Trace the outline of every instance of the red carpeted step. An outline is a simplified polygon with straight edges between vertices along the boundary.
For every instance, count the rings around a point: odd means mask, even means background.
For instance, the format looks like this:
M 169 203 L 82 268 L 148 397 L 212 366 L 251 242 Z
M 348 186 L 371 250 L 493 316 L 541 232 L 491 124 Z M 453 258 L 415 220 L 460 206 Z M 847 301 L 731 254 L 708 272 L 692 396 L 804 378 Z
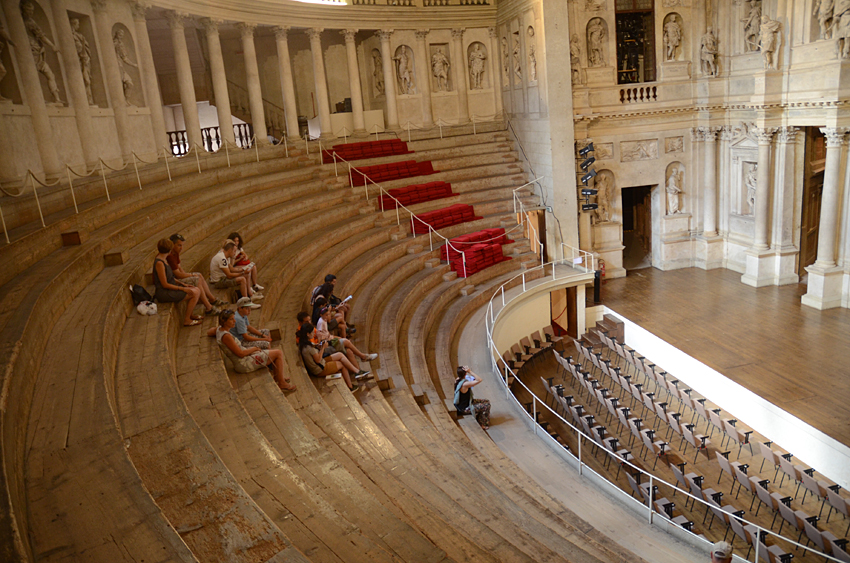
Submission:
M 334 145 L 331 149 L 322 151 L 323 163 L 332 163 L 334 160 L 333 153 L 336 153 L 341 158 L 349 161 L 354 160 L 409 154 L 413 152 L 408 149 L 406 143 L 398 139 L 385 140 Z
M 420 220 L 414 222 L 415 234 L 424 234 L 428 232 L 428 224 L 435 229 L 439 229 L 482 218 L 475 216 L 472 205 L 462 204 L 456 204 L 451 206 L 417 215 Z
M 387 181 L 406 178 L 415 176 L 432 174 L 435 172 L 430 161 L 422 163 L 415 161 L 405 161 L 353 168 L 352 169 L 351 181 L 353 186 L 362 186 L 364 182 L 364 175 L 376 182 Z
M 459 250 L 463 250 L 477 243 L 484 243 L 501 245 L 513 243 L 513 240 L 508 239 L 503 228 L 491 228 L 475 232 L 462 235 L 451 239 L 452 245 Z M 441 260 L 448 261 L 448 246 L 441 247 Z

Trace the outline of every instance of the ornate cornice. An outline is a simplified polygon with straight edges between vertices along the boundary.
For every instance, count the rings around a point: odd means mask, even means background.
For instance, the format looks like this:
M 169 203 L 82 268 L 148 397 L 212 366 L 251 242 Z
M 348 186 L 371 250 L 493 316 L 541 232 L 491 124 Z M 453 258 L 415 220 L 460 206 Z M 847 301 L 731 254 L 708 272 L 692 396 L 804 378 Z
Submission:
M 779 128 L 778 137 L 778 141 L 781 143 L 786 144 L 795 143 L 797 135 L 800 131 L 798 127 L 784 126 Z
M 106 11 L 107 1 L 105 0 L 91 0 L 91 5 L 94 12 L 98 13 L 102 13 Z
M 138 0 L 128 0 L 128 3 L 131 9 L 132 14 L 135 21 L 146 21 L 146 12 L 149 7 L 149 5 L 145 3 Z
M 705 127 L 694 127 L 690 129 L 691 137 L 693 142 L 701 142 L 705 141 Z
M 725 125 L 720 128 L 720 137 L 721 141 L 730 141 L 734 136 L 734 128 L 730 125 Z
M 755 133 L 757 140 L 759 145 L 770 145 L 778 129 L 777 127 L 767 127 L 761 128 L 755 127 L 750 130 Z

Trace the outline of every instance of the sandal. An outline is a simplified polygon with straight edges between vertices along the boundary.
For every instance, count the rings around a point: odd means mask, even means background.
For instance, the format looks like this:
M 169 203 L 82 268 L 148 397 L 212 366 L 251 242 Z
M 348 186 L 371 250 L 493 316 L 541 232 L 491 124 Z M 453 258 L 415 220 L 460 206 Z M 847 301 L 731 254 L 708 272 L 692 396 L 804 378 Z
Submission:
M 212 306 L 210 310 L 205 311 L 204 315 L 209 316 L 213 316 L 218 315 L 221 311 L 221 309 L 216 306 Z
M 219 306 L 219 307 L 227 305 L 227 302 L 224 301 L 220 299 L 216 299 L 210 304 L 214 306 Z
M 287 382 L 287 385 L 285 386 L 278 384 L 278 386 L 281 390 L 282 391 L 294 391 L 297 389 L 296 385 Z
M 190 323 L 184 323 L 183 327 L 184 326 L 187 327 L 196 326 L 201 324 L 201 320 L 199 319 L 195 319 L 193 318 Z
M 199 321 L 203 320 L 204 317 L 199 315 L 194 315 L 194 314 L 190 316 L 190 319 Z

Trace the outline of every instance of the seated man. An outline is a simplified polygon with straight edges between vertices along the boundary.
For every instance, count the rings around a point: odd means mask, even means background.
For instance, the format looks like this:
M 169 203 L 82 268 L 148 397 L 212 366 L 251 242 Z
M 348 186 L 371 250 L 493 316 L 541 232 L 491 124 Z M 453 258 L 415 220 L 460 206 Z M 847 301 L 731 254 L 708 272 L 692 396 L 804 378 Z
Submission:
M 337 334 L 343 337 L 352 337 L 357 330 L 347 325 L 344 319 L 344 315 L 335 307 L 329 305 L 325 296 L 319 295 L 316 299 L 313 306 L 313 312 L 311 317 L 311 321 L 316 327 L 320 319 L 322 310 L 329 307 L 332 312 L 328 328 L 330 332 Z
M 253 302 L 250 297 L 242 297 L 236 302 L 235 325 L 231 331 L 231 333 L 240 343 L 244 347 L 248 347 L 255 346 L 263 350 L 268 350 L 272 341 L 269 329 L 257 329 L 250 325 L 249 316 L 250 310 L 261 307 Z
M 282 352 L 278 349 L 262 350 L 255 346 L 243 348 L 231 333 L 235 323 L 233 311 L 226 309 L 219 314 L 219 326 L 210 330 L 209 334 L 214 330 L 214 335 L 224 356 L 237 373 L 249 373 L 264 367 L 269 367 L 272 371 L 274 379 L 280 389 L 284 391 L 294 391 L 296 387 L 284 373 L 284 361 Z
M 226 289 L 234 287 L 238 287 L 241 295 L 251 297 L 254 302 L 263 299 L 262 295 L 254 291 L 248 281 L 247 275 L 243 268 L 231 266 L 231 260 L 236 252 L 236 246 L 233 241 L 227 240 L 217 254 L 213 256 L 210 265 L 210 281 L 213 287 L 217 289 Z
M 173 244 L 172 249 L 167 258 L 167 263 L 172 268 L 175 278 L 187 285 L 199 288 L 201 292 L 200 300 L 205 306 L 209 307 L 209 305 L 220 306 L 225 305 L 225 302 L 217 298 L 212 294 L 206 281 L 199 272 L 186 272 L 182 269 L 180 255 L 182 251 L 185 238 L 181 235 L 175 233 L 169 237 Z
M 355 357 L 365 361 L 371 361 L 377 358 L 379 354 L 373 353 L 367 354 L 363 353 L 356 348 L 351 341 L 343 337 L 333 337 L 328 330 L 328 324 L 333 313 L 331 308 L 327 307 L 322 309 L 316 328 L 316 334 L 319 341 L 326 340 L 335 351 L 345 353 L 353 365 L 359 369 L 359 365 Z
M 330 305 L 337 307 L 338 312 L 343 316 L 343 320 L 345 321 L 350 310 L 350 304 L 347 302 L 343 302 L 340 298 L 333 294 L 336 285 L 337 277 L 333 274 L 327 274 L 324 279 L 324 283 L 313 290 L 313 301 L 320 295 L 324 295 Z M 350 328 L 354 328 L 354 324 L 347 323 Z

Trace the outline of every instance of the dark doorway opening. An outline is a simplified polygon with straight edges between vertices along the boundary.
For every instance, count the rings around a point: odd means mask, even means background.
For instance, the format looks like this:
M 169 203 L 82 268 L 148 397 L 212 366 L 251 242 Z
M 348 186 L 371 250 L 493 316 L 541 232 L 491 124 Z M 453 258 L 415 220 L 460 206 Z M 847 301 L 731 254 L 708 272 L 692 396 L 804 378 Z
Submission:
M 622 189 L 623 223 L 623 243 L 625 247 L 623 251 L 623 267 L 627 270 L 631 270 L 651 267 L 651 186 L 642 186 Z
M 817 254 L 818 237 L 824 176 L 825 156 L 825 137 L 817 127 L 806 127 L 804 182 L 802 209 L 801 237 L 799 249 L 798 274 L 803 282 L 807 273 L 805 268 L 815 262 Z
M 654 15 L 653 4 L 651 0 L 617 0 L 616 5 L 617 67 L 618 84 L 626 84 L 656 81 Z

